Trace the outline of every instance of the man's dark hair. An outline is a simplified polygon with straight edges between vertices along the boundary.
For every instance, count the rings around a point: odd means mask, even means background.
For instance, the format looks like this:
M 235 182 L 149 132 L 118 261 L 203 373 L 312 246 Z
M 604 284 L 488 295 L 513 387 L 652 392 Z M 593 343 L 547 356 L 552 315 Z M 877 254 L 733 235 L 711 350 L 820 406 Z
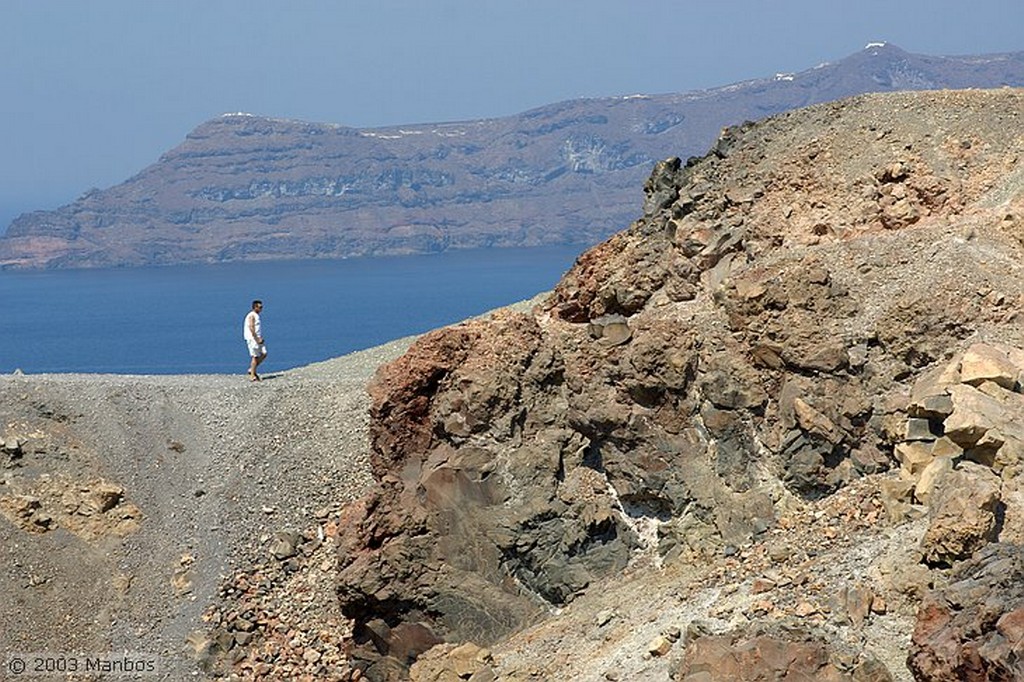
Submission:
M 252 309 L 255 309 L 257 305 L 262 305 L 262 301 L 258 299 L 252 301 Z

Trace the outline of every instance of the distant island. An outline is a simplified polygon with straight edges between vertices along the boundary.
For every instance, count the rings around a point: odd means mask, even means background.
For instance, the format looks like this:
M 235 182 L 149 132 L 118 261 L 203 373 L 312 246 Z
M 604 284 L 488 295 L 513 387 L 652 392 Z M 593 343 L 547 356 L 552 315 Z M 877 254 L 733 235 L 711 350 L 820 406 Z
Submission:
M 114 188 L 90 191 L 63 208 L 20 215 L 0 238 L 0 268 L 71 268 L 369 256 L 428 253 L 450 249 L 597 243 L 634 219 L 642 211 L 640 188 L 656 160 L 705 153 L 725 126 L 860 93 L 905 90 L 1016 87 L 1024 85 L 1024 52 L 986 56 L 942 57 L 915 55 L 885 43 L 872 43 L 848 58 L 802 71 L 696 92 L 569 100 L 504 118 L 368 129 L 268 118 L 233 112 L 204 123 L 153 164 Z

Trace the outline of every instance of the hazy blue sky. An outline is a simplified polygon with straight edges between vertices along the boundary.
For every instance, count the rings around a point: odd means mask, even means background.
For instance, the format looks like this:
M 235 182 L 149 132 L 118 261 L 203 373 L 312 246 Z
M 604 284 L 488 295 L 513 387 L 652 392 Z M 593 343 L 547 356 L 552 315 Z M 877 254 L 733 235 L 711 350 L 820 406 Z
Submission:
M 807 68 L 850 55 L 871 41 L 889 41 L 911 52 L 936 55 L 997 53 L 1024 50 L 1024 0 L 720 0 L 697 2 L 658 0 L 353 0 L 272 2 L 261 0 L 3 0 L 0 10 L 0 232 L 17 212 L 66 204 L 89 188 L 115 185 L 150 164 L 203 121 L 230 110 L 364 127 L 401 123 L 434 122 L 507 115 L 552 102 L 577 97 L 688 91 Z

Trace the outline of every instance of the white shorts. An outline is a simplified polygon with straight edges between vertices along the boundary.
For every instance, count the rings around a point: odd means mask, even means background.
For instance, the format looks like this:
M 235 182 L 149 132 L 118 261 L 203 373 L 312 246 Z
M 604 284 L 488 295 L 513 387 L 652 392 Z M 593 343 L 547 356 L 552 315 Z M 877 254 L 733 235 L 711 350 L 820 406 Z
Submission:
M 250 356 L 251 357 L 260 357 L 266 355 L 267 353 L 265 344 L 260 344 L 251 338 L 246 340 Z

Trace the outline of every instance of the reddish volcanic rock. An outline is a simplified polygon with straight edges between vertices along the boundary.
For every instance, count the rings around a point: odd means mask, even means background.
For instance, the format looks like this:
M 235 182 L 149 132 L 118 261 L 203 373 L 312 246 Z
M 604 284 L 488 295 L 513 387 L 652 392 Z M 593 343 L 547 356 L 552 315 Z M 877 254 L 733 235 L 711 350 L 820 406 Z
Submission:
M 674 678 L 683 682 L 758 682 L 764 680 L 813 680 L 817 682 L 890 682 L 893 678 L 881 663 L 870 657 L 837 665 L 827 643 L 805 633 L 802 639 L 797 632 L 783 636 L 770 634 L 750 635 L 732 633 L 723 635 L 707 635 L 699 637 L 689 644 L 683 657 L 673 672 Z
M 989 544 L 953 571 L 948 586 L 931 591 L 926 595 L 918 613 L 907 664 L 917 680 L 924 682 L 952 680 L 975 682 L 1024 679 L 1024 662 L 1019 655 L 1024 619 L 1024 552 L 1018 545 Z

